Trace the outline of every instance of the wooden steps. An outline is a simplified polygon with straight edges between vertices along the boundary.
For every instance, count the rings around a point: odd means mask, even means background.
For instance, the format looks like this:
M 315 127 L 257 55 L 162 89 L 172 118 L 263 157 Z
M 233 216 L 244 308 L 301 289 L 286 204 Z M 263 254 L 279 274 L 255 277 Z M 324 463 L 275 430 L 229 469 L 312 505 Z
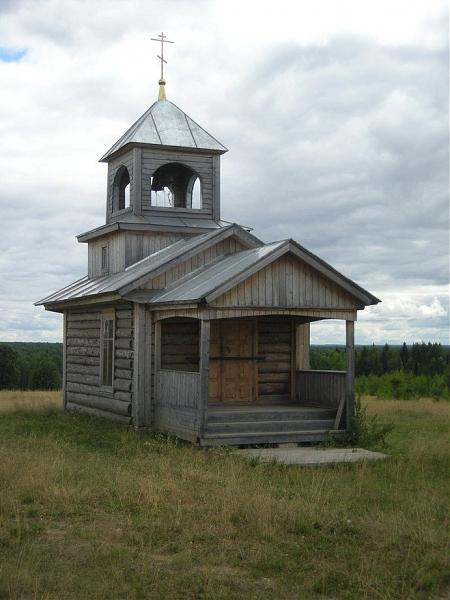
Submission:
M 249 445 L 265 443 L 285 443 L 315 441 L 322 441 L 326 439 L 333 428 L 336 411 L 332 409 L 309 407 L 301 407 L 289 405 L 287 406 L 230 407 L 210 408 L 208 415 L 208 424 L 207 431 L 200 441 L 200 445 L 205 446 L 234 445 Z

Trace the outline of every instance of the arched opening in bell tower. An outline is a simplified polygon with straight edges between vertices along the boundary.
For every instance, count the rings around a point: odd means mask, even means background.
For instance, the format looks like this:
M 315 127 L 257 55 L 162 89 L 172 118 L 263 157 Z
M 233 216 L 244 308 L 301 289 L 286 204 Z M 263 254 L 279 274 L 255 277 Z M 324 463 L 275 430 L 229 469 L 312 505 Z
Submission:
M 197 173 L 185 165 L 178 163 L 169 163 L 160 167 L 156 170 L 151 178 L 150 188 L 151 190 L 151 207 L 175 208 L 202 209 L 201 188 L 201 181 Z
M 117 171 L 114 179 L 113 188 L 113 212 L 115 212 L 130 207 L 130 178 L 129 173 L 126 167 L 122 165 Z

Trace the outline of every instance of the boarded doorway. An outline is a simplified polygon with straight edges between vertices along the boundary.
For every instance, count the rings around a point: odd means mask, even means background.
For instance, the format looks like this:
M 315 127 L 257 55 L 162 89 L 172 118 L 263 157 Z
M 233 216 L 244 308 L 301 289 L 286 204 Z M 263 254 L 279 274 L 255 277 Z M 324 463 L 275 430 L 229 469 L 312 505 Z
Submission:
M 209 402 L 230 404 L 251 403 L 257 401 L 256 370 L 256 329 L 254 321 L 228 320 L 217 320 L 211 322 L 210 355 L 209 382 Z

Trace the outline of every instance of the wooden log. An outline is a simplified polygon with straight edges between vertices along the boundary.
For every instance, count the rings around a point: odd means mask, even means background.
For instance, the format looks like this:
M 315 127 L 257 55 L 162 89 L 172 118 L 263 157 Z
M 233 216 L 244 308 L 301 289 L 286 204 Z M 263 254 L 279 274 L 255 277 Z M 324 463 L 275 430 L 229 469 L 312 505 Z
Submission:
M 116 359 L 118 358 L 129 359 L 133 359 L 133 350 L 129 350 L 121 349 L 116 347 L 115 350 L 115 355 Z
M 97 382 L 97 386 L 90 385 L 77 382 L 67 382 L 67 390 L 71 392 L 79 393 L 89 395 L 98 395 L 109 396 L 102 391 Z
M 121 338 L 132 339 L 133 337 L 133 330 L 130 328 L 116 328 L 116 338 Z
M 124 329 L 122 328 L 129 329 L 133 329 L 133 319 L 131 318 L 117 318 L 116 323 L 117 328 L 120 329 Z
M 62 381 L 63 405 L 66 409 L 67 399 L 66 379 L 67 375 L 67 328 L 68 324 L 67 315 L 67 311 L 63 311 L 63 358 Z
M 68 364 L 75 365 L 75 364 L 86 365 L 91 365 L 96 367 L 99 368 L 100 364 L 99 358 L 95 357 L 85 356 L 79 356 L 71 355 L 67 360 Z
M 82 374 L 78 373 L 74 373 L 68 370 L 66 380 L 67 383 L 82 383 L 87 385 L 98 386 L 100 381 L 100 377 L 99 374 L 95 375 L 89 375 L 85 373 Z
M 99 347 L 83 347 L 67 346 L 67 356 L 82 356 L 95 357 L 99 357 L 100 353 Z
M 72 320 L 68 321 L 69 329 L 74 330 L 100 330 L 100 319 L 94 320 L 80 321 Z
M 81 374 L 91 375 L 95 375 L 99 376 L 100 371 L 99 366 L 95 365 L 73 364 L 68 364 L 66 369 L 68 373 Z
M 114 397 L 116 400 L 120 400 L 126 402 L 131 402 L 132 400 L 132 393 L 119 390 L 115 390 L 114 393 Z
M 260 354 L 269 353 L 291 353 L 291 343 L 270 343 L 268 344 L 258 344 L 258 350 Z
M 132 380 L 118 379 L 114 378 L 114 389 L 120 390 L 123 391 L 131 391 L 132 387 Z
M 100 320 L 100 313 L 98 312 L 68 312 L 68 323 L 71 323 L 73 321 L 83 321 L 81 322 Z
M 118 415 L 111 412 L 85 406 L 77 404 L 72 402 L 68 402 L 66 406 L 67 410 L 77 412 L 84 413 L 91 416 L 98 417 L 107 418 L 111 420 L 125 424 L 131 424 L 131 418 L 122 415 Z
M 133 313 L 131 308 L 127 309 L 117 309 L 116 312 L 116 318 L 119 319 L 132 319 L 133 317 Z
M 75 338 L 68 337 L 67 342 L 68 347 L 94 347 L 99 346 L 101 340 L 97 339 L 93 339 Z
M 69 326 L 67 333 L 68 338 L 75 339 L 79 339 L 83 338 L 90 339 L 100 339 L 100 329 L 75 329 Z
M 132 370 L 126 369 L 115 369 L 115 378 L 122 379 L 131 379 L 132 377 Z
M 115 361 L 115 368 L 118 369 L 130 369 L 130 371 L 133 367 L 133 361 L 129 359 L 116 358 Z
M 290 381 L 291 374 L 289 368 L 286 372 L 259 373 L 258 378 L 258 384 L 272 383 L 276 383 L 280 382 L 287 383 Z
M 131 402 L 125 402 L 112 398 L 107 398 L 99 396 L 94 396 L 70 392 L 70 401 L 74 403 L 92 408 L 97 408 L 101 410 L 110 412 L 121 415 L 129 416 L 131 413 Z
M 115 348 L 120 349 L 132 349 L 133 345 L 133 340 L 128 338 L 127 339 L 123 338 L 119 339 L 115 339 Z

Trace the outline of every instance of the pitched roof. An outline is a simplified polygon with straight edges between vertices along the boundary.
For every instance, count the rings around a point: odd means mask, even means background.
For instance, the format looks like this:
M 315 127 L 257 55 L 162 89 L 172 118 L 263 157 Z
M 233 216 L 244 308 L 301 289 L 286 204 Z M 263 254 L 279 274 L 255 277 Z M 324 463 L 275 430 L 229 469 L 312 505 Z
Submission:
M 183 238 L 172 244 L 129 266 L 122 272 L 93 279 L 86 276 L 55 292 L 34 304 L 38 305 L 56 303 L 104 294 L 124 294 L 142 284 L 143 280 L 153 277 L 211 246 L 233 235 L 237 237 L 248 246 L 264 246 L 261 241 L 238 225 L 232 224 L 226 227 L 200 235 L 187 238 Z
M 99 161 L 105 161 L 118 150 L 131 143 L 203 149 L 221 153 L 227 152 L 227 148 L 195 122 L 178 107 L 168 100 L 158 100 L 132 125 L 106 153 Z
M 253 267 L 279 250 L 285 245 L 285 241 L 281 241 L 246 250 L 220 258 L 213 262 L 182 278 L 164 290 L 151 294 L 151 303 L 179 303 L 200 301 L 219 288 L 239 275 L 247 272 L 249 268 Z
M 378 304 L 380 300 L 363 288 L 337 271 L 327 263 L 301 246 L 293 240 L 287 239 L 236 253 L 216 260 L 176 281 L 166 289 L 154 291 L 137 290 L 125 296 L 128 299 L 151 304 L 170 303 L 185 303 L 205 301 L 210 302 L 253 274 L 285 254 L 290 253 L 306 263 L 356 298 L 365 305 Z
M 291 239 L 265 244 L 237 225 L 232 225 L 227 228 L 187 239 L 183 239 L 145 258 L 129 267 L 123 272 L 94 279 L 85 277 L 36 303 L 50 305 L 106 294 L 114 294 L 119 298 L 152 304 L 196 303 L 202 301 L 210 302 L 256 272 L 289 252 L 338 285 L 365 305 L 377 304 L 380 300 Z M 230 235 L 236 235 L 246 241 L 249 249 L 219 257 L 214 261 L 188 274 L 162 290 L 143 290 L 137 288 L 150 278 L 154 277 Z

